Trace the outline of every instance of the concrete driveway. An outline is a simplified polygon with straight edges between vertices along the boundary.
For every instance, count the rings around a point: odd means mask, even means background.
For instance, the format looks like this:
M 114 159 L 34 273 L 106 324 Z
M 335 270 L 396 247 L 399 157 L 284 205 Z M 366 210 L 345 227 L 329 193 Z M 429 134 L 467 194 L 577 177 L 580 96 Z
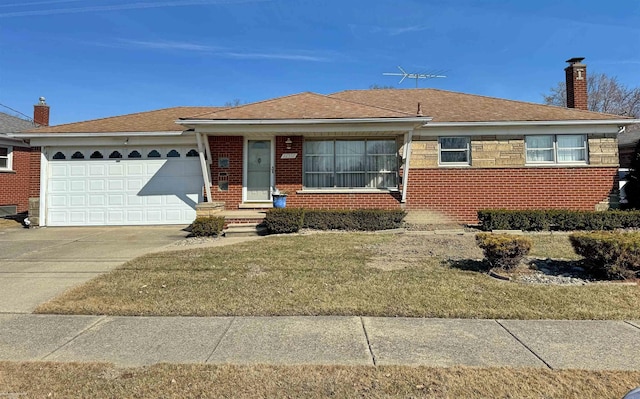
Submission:
M 0 230 L 0 313 L 31 313 L 38 304 L 49 300 L 70 288 L 111 270 L 129 260 L 147 253 L 160 251 L 170 244 L 185 237 L 188 233 L 182 230 L 185 226 L 127 226 L 123 227 L 89 227 L 39 228 L 32 229 L 14 228 Z

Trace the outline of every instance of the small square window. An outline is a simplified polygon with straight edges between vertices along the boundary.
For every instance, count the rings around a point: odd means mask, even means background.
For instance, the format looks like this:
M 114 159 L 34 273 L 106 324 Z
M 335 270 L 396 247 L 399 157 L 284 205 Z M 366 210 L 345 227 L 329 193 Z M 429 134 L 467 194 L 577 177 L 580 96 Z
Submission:
M 227 157 L 219 157 L 218 160 L 218 167 L 221 168 L 229 168 L 229 158 Z
M 470 142 L 469 137 L 439 137 L 439 161 L 441 165 L 470 165 Z

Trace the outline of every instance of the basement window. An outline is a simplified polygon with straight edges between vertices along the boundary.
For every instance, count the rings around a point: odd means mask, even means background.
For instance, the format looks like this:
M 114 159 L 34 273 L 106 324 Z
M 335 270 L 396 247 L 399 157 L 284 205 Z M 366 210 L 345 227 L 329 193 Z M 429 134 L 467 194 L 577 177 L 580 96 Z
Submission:
M 10 146 L 4 146 L 0 147 L 0 170 L 12 170 L 12 147 Z
M 582 163 L 586 163 L 587 157 L 587 152 L 586 135 L 533 135 L 525 137 L 526 155 L 526 163 L 541 164 Z

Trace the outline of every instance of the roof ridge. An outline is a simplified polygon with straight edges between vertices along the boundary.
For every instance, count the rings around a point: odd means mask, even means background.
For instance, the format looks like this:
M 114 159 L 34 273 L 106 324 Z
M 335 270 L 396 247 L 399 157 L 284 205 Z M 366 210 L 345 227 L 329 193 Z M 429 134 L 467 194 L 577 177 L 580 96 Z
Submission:
M 215 111 L 193 116 L 194 117 L 198 116 L 211 115 L 227 111 L 240 109 L 251 106 L 277 101 L 302 95 L 309 95 L 333 101 L 337 101 L 346 103 L 355 104 L 359 106 L 375 109 L 383 110 L 397 113 L 409 116 L 414 116 L 411 113 L 395 109 L 383 107 L 351 100 L 333 97 L 329 95 L 322 94 L 309 91 L 303 91 L 305 92 L 300 92 L 250 103 L 234 107 L 230 107 Z M 179 118 L 184 120 L 189 118 Z
M 211 112 L 203 113 L 204 114 L 195 115 L 192 117 L 199 116 L 217 113 L 222 111 L 226 111 L 232 109 L 240 109 L 258 104 L 266 103 L 278 100 L 303 94 L 317 94 L 307 91 L 305 92 L 301 92 L 287 95 L 273 98 L 270 98 L 258 101 L 240 105 L 233 107 L 229 107 L 219 110 Z M 178 118 L 183 120 L 189 118 L 185 117 L 186 118 Z
M 479 97 L 491 100 L 507 101 L 511 103 L 526 104 L 532 105 L 534 106 L 549 107 L 556 109 L 562 109 L 584 114 L 595 115 L 604 115 L 615 116 L 622 119 L 633 119 L 632 117 L 602 112 L 592 111 L 547 104 L 535 103 L 530 101 L 516 100 L 504 98 L 488 96 L 489 95 L 467 93 L 441 89 L 431 88 L 394 88 L 392 89 L 355 89 L 345 90 L 328 95 L 330 96 L 337 95 L 341 93 L 356 92 L 377 91 L 414 91 L 418 92 L 427 91 L 434 91 L 470 97 Z

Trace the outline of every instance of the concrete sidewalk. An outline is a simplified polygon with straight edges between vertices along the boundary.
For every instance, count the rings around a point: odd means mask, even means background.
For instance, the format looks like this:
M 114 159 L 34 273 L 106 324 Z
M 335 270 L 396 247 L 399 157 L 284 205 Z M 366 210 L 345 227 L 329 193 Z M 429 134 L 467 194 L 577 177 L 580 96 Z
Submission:
M 478 366 L 532 367 L 560 369 L 621 370 L 640 370 L 640 321 L 553 321 L 393 318 L 357 317 L 127 317 L 0 314 L 0 360 L 80 362 L 111 362 L 121 366 L 138 366 L 163 362 L 178 363 L 210 363 L 296 365 L 303 364 L 334 365 L 377 365 Z

